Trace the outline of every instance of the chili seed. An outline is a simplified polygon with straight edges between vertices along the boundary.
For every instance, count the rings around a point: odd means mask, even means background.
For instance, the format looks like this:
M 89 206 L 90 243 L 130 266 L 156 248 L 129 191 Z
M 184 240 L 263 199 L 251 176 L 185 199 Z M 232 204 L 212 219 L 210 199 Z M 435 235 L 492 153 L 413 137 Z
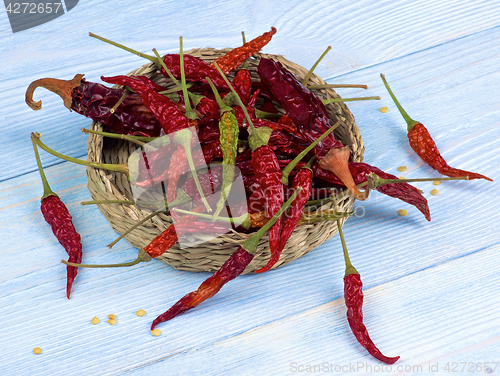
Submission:
M 400 176 L 399 179 L 406 179 L 406 177 L 402 176 Z
M 161 330 L 159 329 L 155 329 L 150 332 L 155 336 L 160 336 L 161 334 Z
M 398 171 L 403 172 L 407 170 L 407 167 L 405 166 L 399 166 L 398 169 Z
M 39 347 L 35 347 L 33 350 L 34 353 L 37 354 L 41 354 L 42 352 L 41 348 Z
M 92 325 L 93 323 L 94 325 L 99 323 L 100 321 L 98 317 L 94 317 L 91 321 Z
M 112 325 L 116 325 L 117 321 L 116 319 L 110 319 L 106 321 L 108 322 L 108 323 Z
M 118 317 L 114 314 L 109 314 L 108 317 L 110 319 L 115 319 Z
M 147 312 L 142 309 L 141 309 L 137 311 L 136 314 L 136 315 L 141 317 L 145 315 L 146 313 Z
M 433 181 L 433 185 L 440 185 L 441 183 L 441 181 L 437 180 L 435 181 Z
M 387 113 L 389 110 L 389 108 L 387 107 L 381 107 L 380 110 L 382 113 Z
M 437 189 L 433 189 L 430 193 L 433 195 L 437 195 L 438 194 L 438 190 Z
M 401 216 L 406 216 L 408 214 L 407 210 L 403 209 L 399 210 L 398 209 L 398 214 Z

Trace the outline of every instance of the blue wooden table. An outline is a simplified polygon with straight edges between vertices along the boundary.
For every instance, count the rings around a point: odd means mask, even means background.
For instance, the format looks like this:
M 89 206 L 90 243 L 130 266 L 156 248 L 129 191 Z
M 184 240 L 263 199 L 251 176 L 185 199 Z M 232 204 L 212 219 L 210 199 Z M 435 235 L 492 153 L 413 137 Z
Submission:
M 500 135 L 500 1 L 448 0 L 332 1 L 231 1 L 203 2 L 82 0 L 66 14 L 42 25 L 13 34 L 5 11 L 0 11 L 0 319 L 0 375 L 205 375 L 374 374 L 379 375 L 500 374 L 500 252 L 498 225 L 500 219 L 498 142 Z M 445 158 L 452 166 L 485 174 L 495 181 L 446 182 L 437 187 L 429 183 L 416 183 L 428 200 L 433 221 L 429 222 L 414 208 L 400 201 L 373 193 L 368 201 L 356 204 L 358 215 L 345 222 L 344 230 L 352 260 L 364 279 L 365 322 L 374 341 L 385 354 L 402 358 L 391 367 L 376 361 L 357 342 L 347 325 L 343 295 L 343 256 L 338 236 L 285 267 L 264 274 L 240 276 L 199 307 L 160 326 L 161 336 L 151 336 L 150 321 L 189 291 L 195 290 L 209 274 L 178 271 L 156 260 L 127 269 L 81 269 L 69 301 L 65 296 L 65 267 L 59 262 L 66 255 L 40 213 L 41 184 L 29 136 L 32 131 L 40 132 L 47 144 L 65 154 L 86 159 L 86 136 L 79 131 L 91 121 L 65 109 L 56 95 L 40 89 L 34 98 L 43 100 L 43 111 L 33 112 L 23 101 L 28 83 L 43 77 L 69 79 L 82 72 L 89 81 L 100 81 L 100 77 L 126 73 L 144 64 L 144 60 L 89 37 L 90 31 L 147 53 L 156 47 L 161 53 L 178 52 L 178 36 L 183 35 L 186 49 L 197 47 L 233 47 L 241 44 L 241 30 L 251 39 L 274 26 L 279 30 L 264 52 L 279 54 L 309 69 L 328 45 L 333 48 L 315 72 L 329 83 L 367 84 L 369 89 L 337 89 L 342 97 L 381 96 L 382 100 L 348 104 L 362 133 L 366 149 L 365 161 L 395 175 L 411 178 L 440 176 L 417 157 L 408 146 L 405 124 L 378 77 L 383 72 L 411 117 L 425 123 Z M 89 198 L 85 168 L 41 154 L 50 184 L 68 206 L 82 239 L 86 263 L 119 262 L 133 259 L 138 251 L 123 240 L 112 251 L 104 247 L 117 236 L 97 207 L 79 205 Z M 117 314 L 118 325 L 107 324 L 107 314 Z M 102 321 L 96 326 L 89 322 L 96 315 Z M 408 209 L 408 216 L 398 216 L 398 209 Z M 148 313 L 141 318 L 134 313 L 141 308 Z M 34 347 L 41 347 L 43 354 L 33 354 Z M 409 169 L 403 174 L 396 169 L 404 165 Z M 429 194 L 436 187 L 438 196 Z

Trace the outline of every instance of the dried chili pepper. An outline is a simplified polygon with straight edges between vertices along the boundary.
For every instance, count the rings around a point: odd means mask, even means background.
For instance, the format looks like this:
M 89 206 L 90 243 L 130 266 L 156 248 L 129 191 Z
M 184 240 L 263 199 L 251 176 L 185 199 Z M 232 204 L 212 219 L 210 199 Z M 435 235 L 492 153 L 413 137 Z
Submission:
M 224 55 L 216 59 L 215 62 L 221 69 L 223 73 L 227 75 L 230 72 L 237 68 L 247 59 L 262 49 L 265 45 L 269 43 L 273 35 L 277 32 L 276 28 L 272 27 L 271 31 L 267 32 L 260 36 L 250 41 L 245 43 L 241 46 L 234 49 L 230 51 Z
M 116 89 L 107 87 L 101 84 L 89 82 L 84 79 L 82 74 L 77 74 L 73 79 L 68 81 L 49 78 L 37 80 L 30 84 L 26 92 L 26 102 L 33 110 L 41 110 L 41 101 L 35 102 L 32 97 L 36 88 L 43 87 L 59 95 L 67 108 L 93 120 L 101 122 L 113 131 L 121 134 L 154 137 L 160 136 L 162 132 L 160 124 L 151 111 L 143 104 L 141 99 L 137 94 L 129 93 L 118 107 L 112 111 L 125 93 L 125 89 Z
M 388 364 L 393 364 L 401 357 L 388 357 L 382 354 L 372 341 L 363 322 L 363 315 L 362 311 L 363 299 L 362 284 L 359 273 L 351 263 L 347 249 L 342 229 L 342 224 L 340 220 L 337 220 L 338 228 L 342 244 L 346 267 L 344 279 L 344 292 L 345 302 L 347 309 L 347 316 L 349 325 L 358 342 L 374 357 Z
M 301 189 L 299 194 L 290 206 L 290 212 L 288 215 L 281 231 L 280 241 L 278 249 L 272 254 L 270 259 L 264 267 L 254 272 L 259 273 L 265 272 L 271 269 L 279 259 L 282 251 L 296 227 L 298 222 L 302 216 L 304 208 L 311 194 L 312 186 L 312 180 L 313 176 L 312 171 L 308 166 L 299 170 L 300 171 L 296 174 L 292 183 L 292 190 L 295 191 L 300 187 Z
M 245 105 L 249 104 L 250 99 L 251 95 L 251 76 L 250 72 L 246 69 L 241 69 L 236 72 L 232 82 L 234 87 L 238 90 L 241 95 L 242 100 Z
M 387 82 L 384 75 L 380 74 L 385 86 L 398 109 L 407 123 L 408 132 L 407 134 L 411 148 L 416 152 L 419 157 L 431 167 L 444 175 L 452 177 L 463 177 L 467 176 L 471 179 L 485 179 L 489 181 L 493 180 L 483 175 L 450 167 L 440 153 L 434 141 L 430 135 L 426 127 L 421 123 L 412 119 L 402 107 L 394 95 Z
M 72 222 L 72 218 L 67 208 L 58 195 L 52 191 L 45 175 L 43 169 L 36 144 L 36 138 L 32 133 L 32 139 L 35 155 L 39 170 L 44 190 L 41 200 L 41 211 L 46 222 L 50 225 L 53 232 L 59 242 L 65 249 L 69 257 L 69 261 L 75 263 L 80 263 L 82 259 L 82 247 L 81 238 L 79 234 L 76 230 Z M 67 274 L 66 295 L 69 300 L 73 283 L 78 272 L 78 268 L 73 266 L 67 266 Z
M 312 142 L 327 131 L 331 126 L 329 115 L 324 105 L 318 97 L 299 82 L 281 63 L 261 57 L 257 70 L 263 85 L 269 89 L 296 126 L 299 132 L 303 137 Z M 315 146 L 315 153 L 320 160 L 323 168 L 338 174 L 351 193 L 359 200 L 364 200 L 368 197 L 359 191 L 354 183 L 352 176 L 348 173 L 347 164 L 350 154 L 348 149 L 344 149 L 342 143 L 334 138 L 332 133 Z
M 198 289 L 184 296 L 169 309 L 154 320 L 151 326 L 151 331 L 160 323 L 167 321 L 197 306 L 204 301 L 214 296 L 226 283 L 235 278 L 243 272 L 253 259 L 258 243 L 267 230 L 273 226 L 287 208 L 297 196 L 300 192 L 300 188 L 294 194 L 266 224 L 242 244 L 238 248 L 220 268 L 219 270 L 201 284 Z

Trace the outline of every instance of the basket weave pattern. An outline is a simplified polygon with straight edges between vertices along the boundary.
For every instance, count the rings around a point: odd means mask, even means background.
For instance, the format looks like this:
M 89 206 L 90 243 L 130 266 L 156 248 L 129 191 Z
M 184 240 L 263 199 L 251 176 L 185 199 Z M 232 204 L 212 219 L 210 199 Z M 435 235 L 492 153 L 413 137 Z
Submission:
M 216 271 L 237 248 L 239 244 L 252 235 L 232 231 L 213 240 L 203 234 L 191 234 L 206 241 L 194 247 L 182 249 L 177 244 L 162 255 L 158 259 L 178 269 L 192 271 Z M 280 259 L 274 268 L 284 265 L 309 252 L 338 233 L 336 221 L 326 221 L 302 225 L 296 228 L 283 251 Z M 125 175 L 98 169 L 87 168 L 88 188 L 94 200 L 134 200 L 129 181 Z M 341 117 L 345 119 L 334 132 L 336 138 L 351 149 L 351 161 L 363 162 L 364 148 L 361 135 L 353 116 L 344 103 L 331 103 L 326 106 L 333 125 Z M 127 141 L 106 138 L 92 133 L 87 141 L 88 149 L 88 160 L 93 162 L 110 163 L 127 163 L 129 155 L 136 150 L 137 146 Z M 132 205 L 110 204 L 99 204 L 100 209 L 110 223 L 113 229 L 121 234 L 134 224 L 152 213 Z M 172 223 L 172 219 L 168 214 L 162 213 L 149 220 L 126 236 L 128 242 L 138 248 L 142 248 L 163 231 Z M 257 80 L 258 76 L 255 72 L 260 56 L 279 61 L 300 79 L 304 78 L 307 73 L 306 69 L 285 59 L 279 55 L 256 54 L 253 58 L 248 60 L 248 68 L 252 73 L 252 78 Z M 259 243 L 255 256 L 244 272 L 248 273 L 265 266 L 270 256 L 268 237 L 264 236 Z M 128 75 L 145 75 L 162 86 L 169 88 L 174 86 L 171 81 L 159 73 L 156 66 L 152 63 L 143 66 Z M 185 52 L 209 62 L 228 51 L 203 48 Z M 351 211 L 354 199 L 350 195 L 337 204 L 337 210 Z M 322 89 L 319 93 L 324 99 L 339 98 L 333 89 Z M 92 130 L 107 131 L 101 122 L 92 122 Z M 313 84 L 326 84 L 322 79 L 313 74 L 309 82 Z M 322 205 L 321 210 L 333 209 L 332 203 Z

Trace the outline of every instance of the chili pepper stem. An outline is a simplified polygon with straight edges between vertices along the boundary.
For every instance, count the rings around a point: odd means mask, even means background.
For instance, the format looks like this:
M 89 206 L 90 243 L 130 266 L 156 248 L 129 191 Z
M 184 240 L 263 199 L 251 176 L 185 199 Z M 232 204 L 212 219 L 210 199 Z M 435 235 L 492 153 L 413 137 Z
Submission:
M 127 267 L 132 266 L 138 264 L 142 262 L 147 262 L 151 261 L 152 258 L 146 253 L 144 249 L 140 249 L 137 259 L 131 262 L 124 263 L 118 264 L 102 264 L 98 265 L 90 264 L 77 264 L 68 262 L 65 260 L 61 260 L 61 264 L 62 263 L 69 266 L 89 268 L 97 268 L 120 267 Z
M 386 88 L 394 102 L 399 111 L 407 123 L 407 129 L 408 131 L 412 129 L 415 125 L 420 123 L 420 122 L 413 120 L 407 113 L 396 98 L 388 84 L 385 78 L 385 74 L 380 74 L 380 76 Z
M 359 274 L 359 272 L 355 269 L 350 260 L 345 240 L 342 229 L 342 224 L 340 220 L 337 220 L 337 225 L 342 245 L 345 263 L 346 267 L 345 272 L 345 276 L 352 274 Z
M 326 100 L 322 100 L 322 103 L 325 105 L 332 103 L 344 102 L 355 101 L 374 100 L 378 100 L 382 99 L 378 96 L 372 96 L 370 97 L 365 97 L 345 98 L 334 98 Z
M 142 53 L 118 43 L 112 41 L 89 32 L 89 36 L 95 38 L 119 48 L 129 52 L 138 56 L 146 59 L 158 66 L 158 63 L 155 57 Z
M 208 76 L 204 79 L 206 79 L 214 94 L 216 101 L 220 108 L 220 112 L 223 113 L 223 112 L 232 111 L 232 108 L 225 103 L 220 96 L 220 95 L 212 80 Z
M 181 35 L 179 39 L 180 41 L 180 65 L 181 83 L 183 92 L 186 111 L 185 112 L 185 116 L 189 119 L 193 120 L 198 119 L 198 117 L 191 107 L 191 105 L 186 85 L 186 82 L 184 66 L 183 41 L 183 37 Z
M 338 127 L 345 119 L 341 118 L 331 127 L 319 137 L 305 149 L 294 158 L 282 171 L 282 180 L 284 185 L 287 186 L 289 182 L 288 181 L 288 176 L 299 162 L 320 142 L 324 139 Z
M 86 166 L 101 169 L 122 173 L 128 176 L 128 164 L 109 164 L 94 162 L 83 161 L 79 159 L 67 156 L 56 151 L 50 148 L 43 143 L 40 139 L 41 135 L 40 133 L 32 132 L 31 135 L 33 142 L 39 147 L 49 153 L 57 157 L 67 161 Z
M 176 212 L 183 214 L 192 215 L 201 218 L 213 221 L 213 222 L 217 221 L 222 222 L 234 224 L 236 223 L 240 223 L 240 225 L 246 229 L 250 228 L 251 223 L 251 219 L 249 214 L 244 214 L 238 217 L 219 217 L 214 221 L 212 215 L 194 212 L 181 209 L 175 209 Z
M 161 213 L 165 210 L 161 209 L 153 212 L 144 218 L 139 221 L 129 228 L 115 240 L 107 245 L 108 249 L 109 247 L 110 249 L 122 239 L 136 228 L 152 218 Z
M 38 167 L 42 182 L 44 191 L 43 193 L 42 200 L 47 197 L 51 195 L 58 196 L 51 189 L 43 169 L 35 139 L 34 140 L 33 133 L 31 137 L 31 138 Z
M 125 89 L 123 94 L 115 105 L 110 109 L 110 113 L 113 114 L 116 110 L 123 102 L 127 96 L 129 92 L 129 90 Z
M 300 186 L 294 192 L 292 196 L 285 202 L 280 210 L 261 228 L 253 235 L 241 244 L 241 247 L 246 250 L 251 254 L 255 253 L 257 246 L 260 240 L 263 236 L 276 222 L 279 218 L 292 203 L 294 199 L 298 196 L 302 189 Z
M 193 135 L 190 129 L 186 128 L 176 132 L 174 136 L 174 142 L 184 147 L 190 168 L 196 185 L 201 197 L 201 199 L 207 211 L 211 212 L 212 210 L 206 199 L 202 188 L 197 175 L 195 166 L 192 158 L 190 146 Z
M 25 96 L 25 100 L 29 107 L 36 111 L 42 109 L 42 101 L 35 102 L 33 98 L 34 91 L 39 87 L 43 87 L 48 90 L 53 92 L 58 95 L 63 99 L 64 105 L 66 108 L 71 109 L 72 101 L 72 92 L 74 88 L 79 86 L 84 75 L 82 74 L 76 74 L 72 80 L 64 80 L 49 78 L 45 78 L 34 81 L 28 87 Z
M 120 139 L 129 141 L 133 143 L 135 143 L 141 146 L 143 146 L 147 143 L 157 139 L 159 137 L 153 137 L 137 136 L 127 135 L 115 133 L 105 132 L 92 130 L 90 129 L 82 128 L 81 131 L 86 134 L 95 134 L 110 138 Z
M 308 72 L 304 78 L 302 82 L 302 85 L 307 86 L 308 83 L 315 69 L 321 61 L 331 49 L 331 46 L 328 46 L 327 48 L 317 61 L 315 63 L 311 69 Z

